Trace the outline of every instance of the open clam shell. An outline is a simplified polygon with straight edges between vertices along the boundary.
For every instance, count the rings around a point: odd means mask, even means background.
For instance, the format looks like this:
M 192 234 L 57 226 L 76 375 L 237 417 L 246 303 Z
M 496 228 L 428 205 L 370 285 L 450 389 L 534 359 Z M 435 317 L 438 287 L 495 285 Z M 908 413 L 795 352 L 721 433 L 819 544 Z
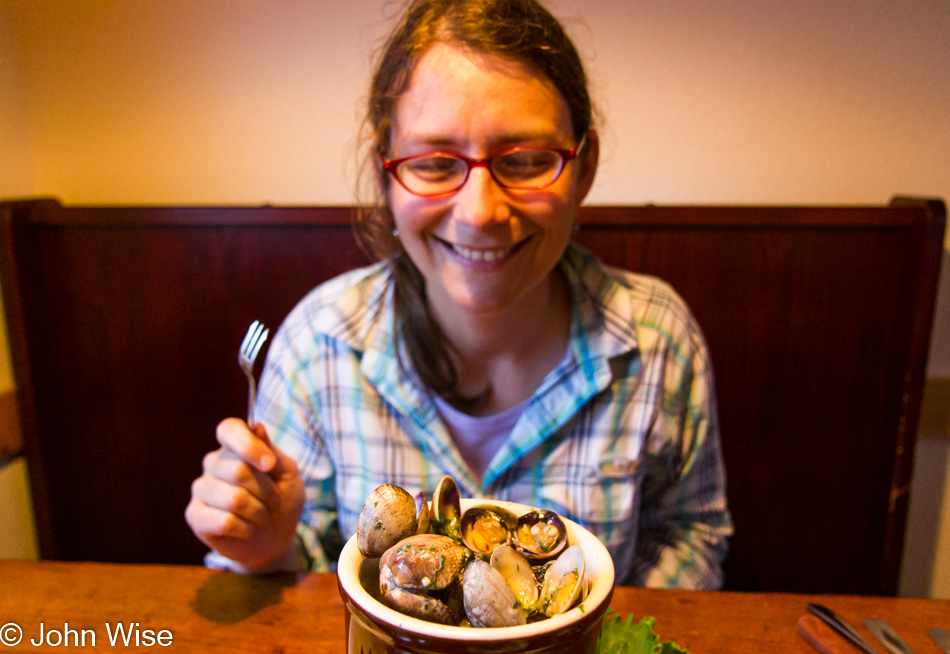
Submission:
M 460 529 L 462 542 L 475 553 L 491 556 L 496 547 L 507 544 L 511 534 L 517 526 L 517 516 L 502 508 L 494 505 L 482 505 L 470 508 L 462 515 L 460 522 Z
M 433 494 L 432 507 L 432 518 L 431 523 L 433 531 L 457 540 L 461 540 L 460 525 L 461 512 L 460 503 L 460 494 L 457 485 L 450 476 L 444 476 L 437 485 Z
M 415 533 L 420 534 L 429 533 L 431 526 L 431 517 L 429 504 L 426 500 L 423 491 L 416 494 L 415 499 L 417 514 L 417 528 Z
M 530 564 L 525 557 L 509 545 L 498 545 L 491 554 L 490 565 L 500 572 L 522 606 L 524 610 L 529 612 L 533 610 L 538 601 L 540 593 L 537 580 Z
M 546 571 L 543 585 L 541 589 L 538 606 L 549 618 L 562 613 L 573 606 L 587 586 L 584 555 L 580 547 L 576 545 L 571 545 L 560 555 Z
M 517 522 L 517 527 L 512 534 L 511 543 L 518 550 L 530 561 L 534 564 L 552 559 L 560 554 L 568 546 L 568 536 L 565 524 L 556 513 L 546 510 L 535 510 L 520 516 Z

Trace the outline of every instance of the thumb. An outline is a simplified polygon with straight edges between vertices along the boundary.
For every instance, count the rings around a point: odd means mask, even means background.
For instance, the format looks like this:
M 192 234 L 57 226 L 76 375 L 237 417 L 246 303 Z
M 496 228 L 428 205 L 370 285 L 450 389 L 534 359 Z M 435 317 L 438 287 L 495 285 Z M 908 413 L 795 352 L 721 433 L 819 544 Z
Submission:
M 296 463 L 273 443 L 270 439 L 265 427 L 260 423 L 254 423 L 253 430 L 255 434 L 270 450 L 274 457 L 272 462 L 268 461 L 263 465 L 261 469 L 275 479 L 292 470 L 296 470 Z

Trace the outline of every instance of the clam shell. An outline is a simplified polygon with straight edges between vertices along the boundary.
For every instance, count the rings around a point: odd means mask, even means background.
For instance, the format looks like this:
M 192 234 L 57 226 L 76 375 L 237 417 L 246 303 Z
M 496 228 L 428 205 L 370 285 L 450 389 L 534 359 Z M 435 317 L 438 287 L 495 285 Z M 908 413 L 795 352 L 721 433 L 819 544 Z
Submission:
M 553 558 L 559 555 L 567 545 L 568 540 L 566 526 L 556 513 L 546 510 L 537 510 L 525 514 L 519 517 L 517 527 L 512 534 L 511 544 L 533 563 L 539 563 Z
M 587 586 L 585 574 L 585 562 L 583 553 L 579 545 L 571 545 L 550 566 L 545 574 L 538 605 L 547 617 L 552 617 L 565 611 L 573 606 L 581 595 L 581 591 Z
M 444 476 L 437 485 L 433 494 L 432 507 L 432 528 L 434 532 L 459 540 L 461 539 L 459 524 L 461 515 L 460 500 L 460 495 L 457 485 L 450 476 Z
M 470 549 L 477 553 L 491 555 L 495 548 L 509 542 L 511 531 L 517 526 L 517 517 L 501 508 L 493 505 L 483 505 L 470 508 L 462 516 L 460 522 L 460 530 L 462 542 Z
M 405 614 L 424 620 L 450 625 L 457 624 L 460 617 L 447 605 L 439 599 L 425 594 L 417 594 L 403 589 L 396 585 L 393 579 L 392 572 L 388 565 L 382 564 L 380 568 L 380 589 L 384 602 L 392 608 Z
M 381 557 L 380 564 L 390 567 L 394 584 L 403 590 L 421 591 L 431 591 L 444 589 L 456 580 L 470 555 L 469 551 L 454 540 L 445 536 L 433 534 L 418 534 L 402 540 L 386 551 Z
M 514 592 L 500 572 L 484 561 L 476 558 L 471 560 L 465 569 L 462 582 L 463 600 L 466 615 L 473 627 L 494 627 L 513 626 L 526 624 L 526 617 Z
M 405 490 L 395 485 L 387 484 L 378 487 L 372 492 L 364 504 L 358 519 L 357 530 L 357 544 L 362 554 L 369 558 L 379 557 L 388 549 L 401 540 L 416 533 L 418 523 L 415 499 Z
M 420 534 L 429 533 L 431 528 L 431 516 L 428 502 L 426 501 L 424 493 L 420 492 L 415 497 L 416 507 L 418 516 L 417 519 L 417 528 L 415 533 Z
M 539 598 L 539 587 L 530 563 L 523 555 L 509 545 L 498 545 L 491 554 L 490 565 L 500 572 L 524 609 L 529 612 L 533 609 Z

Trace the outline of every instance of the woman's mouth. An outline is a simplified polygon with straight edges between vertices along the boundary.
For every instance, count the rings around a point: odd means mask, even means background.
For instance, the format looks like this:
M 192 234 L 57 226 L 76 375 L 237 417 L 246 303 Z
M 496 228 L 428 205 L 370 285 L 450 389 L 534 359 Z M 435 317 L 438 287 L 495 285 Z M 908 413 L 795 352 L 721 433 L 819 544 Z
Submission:
M 507 256 L 514 249 L 511 247 L 492 249 L 473 249 L 454 244 L 450 244 L 453 252 L 464 259 L 475 262 L 492 262 L 500 260 Z

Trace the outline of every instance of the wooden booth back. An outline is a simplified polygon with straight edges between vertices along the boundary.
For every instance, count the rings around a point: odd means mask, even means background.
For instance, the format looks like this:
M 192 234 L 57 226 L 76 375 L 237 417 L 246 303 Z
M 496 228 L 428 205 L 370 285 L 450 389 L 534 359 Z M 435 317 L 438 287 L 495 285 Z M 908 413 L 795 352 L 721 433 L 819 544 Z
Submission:
M 692 308 L 708 340 L 715 371 L 730 504 L 736 529 L 726 566 L 730 589 L 875 594 L 896 594 L 914 446 L 945 221 L 945 209 L 940 201 L 896 200 L 886 207 L 585 207 L 577 240 L 611 263 L 670 281 Z M 182 515 L 204 454 L 215 447 L 214 428 L 222 417 L 245 413 L 246 385 L 236 363 L 236 350 L 250 321 L 260 319 L 273 328 L 308 290 L 328 277 L 367 262 L 350 233 L 351 207 L 170 208 L 64 207 L 52 200 L 1 203 L 0 268 L 42 557 L 51 559 L 199 564 L 205 550 L 187 528 Z

